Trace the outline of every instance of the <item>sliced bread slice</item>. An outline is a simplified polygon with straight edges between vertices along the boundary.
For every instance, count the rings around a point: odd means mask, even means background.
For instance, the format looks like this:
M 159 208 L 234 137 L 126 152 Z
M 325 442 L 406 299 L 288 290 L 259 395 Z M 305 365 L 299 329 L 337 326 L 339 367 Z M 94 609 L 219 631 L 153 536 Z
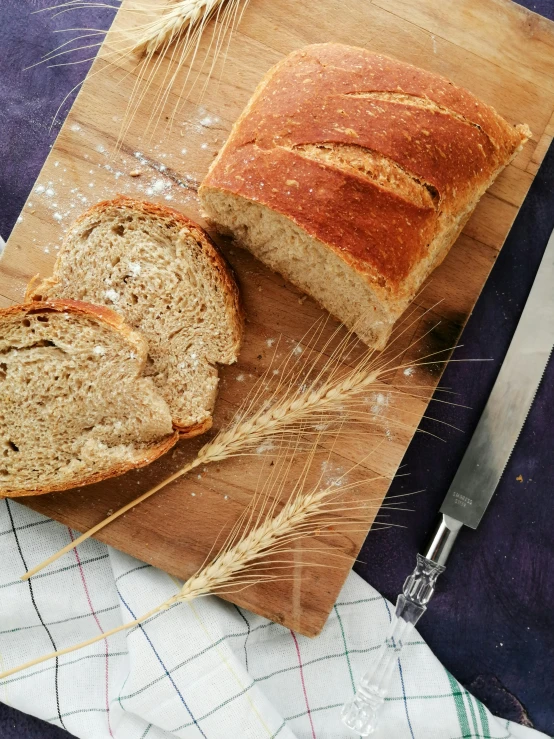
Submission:
M 37 287 L 30 286 L 28 297 L 35 299 L 68 298 L 109 306 L 146 337 L 149 349 L 147 372 L 170 407 L 175 428 L 184 436 L 194 436 L 210 428 L 218 383 L 217 363 L 230 364 L 236 360 L 240 346 L 243 320 L 237 287 L 230 268 L 206 233 L 176 210 L 120 196 L 113 200 L 99 203 L 82 215 L 70 229 L 55 264 L 53 276 Z
M 150 379 L 142 376 L 147 359 L 147 343 L 141 335 L 130 329 L 117 314 L 105 308 L 68 300 L 18 305 L 0 311 L 0 498 L 40 494 L 92 483 L 150 463 L 173 446 L 179 435 L 173 430 L 169 408 Z

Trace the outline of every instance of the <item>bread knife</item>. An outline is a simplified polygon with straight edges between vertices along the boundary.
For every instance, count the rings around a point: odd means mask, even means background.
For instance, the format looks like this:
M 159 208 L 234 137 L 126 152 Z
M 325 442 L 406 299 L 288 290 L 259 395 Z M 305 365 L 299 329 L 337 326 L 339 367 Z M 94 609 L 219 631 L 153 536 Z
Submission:
M 405 641 L 424 612 L 433 593 L 438 576 L 443 572 L 454 543 L 462 527 L 477 528 L 493 496 L 529 412 L 554 346 L 554 230 L 551 235 L 530 293 L 496 381 L 462 460 L 440 509 L 441 521 L 423 554 L 418 554 L 416 569 L 406 580 L 398 599 L 389 634 L 382 646 L 372 667 L 362 678 L 355 696 L 342 708 L 343 723 L 362 737 L 372 734 L 378 726 L 378 715 L 387 695 L 392 676 Z

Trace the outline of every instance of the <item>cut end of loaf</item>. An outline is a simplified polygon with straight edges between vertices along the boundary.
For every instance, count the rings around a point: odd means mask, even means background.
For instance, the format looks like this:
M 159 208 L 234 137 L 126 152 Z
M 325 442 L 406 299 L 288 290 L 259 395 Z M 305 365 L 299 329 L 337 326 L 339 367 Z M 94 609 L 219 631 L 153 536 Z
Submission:
M 0 422 L 0 497 L 11 497 L 42 494 L 88 484 L 149 464 L 176 444 L 178 436 L 173 430 L 169 408 L 150 380 L 143 376 L 147 351 L 145 340 L 110 309 L 69 300 L 47 303 L 33 302 L 0 311 L 0 404 L 2 411 Z
M 369 347 L 379 350 L 384 349 L 395 319 L 387 314 L 378 296 L 364 278 L 355 272 L 320 241 L 310 236 L 291 220 L 265 206 L 225 191 L 203 185 L 200 191 L 200 197 L 208 218 L 217 230 L 234 237 L 238 245 L 246 248 L 272 269 L 281 274 L 298 288 L 308 293 L 318 302 L 359 336 Z
M 53 276 L 32 289 L 28 296 L 36 298 L 71 298 L 110 307 L 146 337 L 149 349 L 146 372 L 170 407 L 174 426 L 182 436 L 191 437 L 202 433 L 211 427 L 218 382 L 217 364 L 230 364 L 236 361 L 240 346 L 243 322 L 238 291 L 231 269 L 208 236 L 200 227 L 175 210 L 163 206 L 120 196 L 113 200 L 99 203 L 82 215 L 69 231 L 56 262 Z
M 522 147 L 531 133 L 526 125 L 511 126 L 495 110 L 446 78 L 361 48 L 330 43 L 309 46 L 291 53 L 268 72 L 233 128 L 230 137 L 213 162 L 199 192 L 208 217 L 270 266 L 307 292 L 374 348 L 382 348 L 393 327 L 432 270 L 442 262 L 485 190 Z

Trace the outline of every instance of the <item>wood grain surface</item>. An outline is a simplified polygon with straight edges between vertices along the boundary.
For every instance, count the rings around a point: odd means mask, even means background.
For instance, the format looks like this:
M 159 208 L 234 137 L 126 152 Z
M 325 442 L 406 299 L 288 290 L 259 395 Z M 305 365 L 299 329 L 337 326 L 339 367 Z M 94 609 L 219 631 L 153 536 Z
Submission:
M 412 325 L 394 346 L 403 362 L 415 365 L 419 357 L 454 346 L 554 134 L 554 25 L 507 0 L 373 0 L 320 0 L 316 14 L 312 5 L 291 0 L 252 0 L 208 81 L 207 72 L 211 65 L 208 37 L 194 62 L 188 84 L 182 90 L 187 68 L 182 71 L 160 107 L 160 91 L 171 64 L 161 59 L 148 89 L 137 87 L 137 56 L 121 56 L 123 33 L 137 22 L 136 0 L 126 0 L 50 154 L 7 245 L 0 267 L 0 305 L 21 301 L 29 277 L 49 274 L 63 235 L 72 220 L 91 204 L 120 192 L 171 205 L 202 223 L 195 189 L 262 75 L 285 54 L 307 43 L 334 41 L 358 44 L 445 75 L 494 106 L 509 122 L 526 122 L 534 133 L 531 141 L 486 194 L 450 254 L 428 282 L 403 325 Z M 337 479 L 379 443 L 377 451 L 346 479 L 382 476 L 364 488 L 364 496 L 374 504 L 358 515 L 359 527 L 355 533 L 341 531 L 317 541 L 317 548 L 347 554 L 333 569 L 302 567 L 302 557 L 328 561 L 325 551 L 313 556 L 305 553 L 312 543 L 303 541 L 291 555 L 295 577 L 277 584 L 255 586 L 230 596 L 233 601 L 309 636 L 319 633 L 372 522 L 375 505 L 381 501 L 440 378 L 442 364 L 432 364 L 409 372 L 397 371 L 387 390 L 368 394 L 367 402 L 373 419 L 354 439 L 349 435 L 339 442 L 323 468 L 327 480 Z M 272 453 L 262 450 L 253 458 L 229 460 L 173 484 L 102 531 L 98 538 L 184 580 L 200 565 L 216 540 L 239 516 L 273 460 Z M 214 429 L 225 424 L 260 375 L 294 351 L 306 350 L 301 339 L 323 312 L 314 303 L 239 248 L 222 245 L 239 277 L 248 318 L 245 340 L 238 365 L 223 369 Z M 178 468 L 198 450 L 202 439 L 185 442 L 151 467 L 91 487 L 24 500 L 29 507 L 83 531 Z M 145 92 L 118 151 L 115 147 L 133 88 Z M 318 343 L 320 349 L 337 324 L 330 320 Z M 154 132 L 147 129 L 152 114 L 160 117 Z

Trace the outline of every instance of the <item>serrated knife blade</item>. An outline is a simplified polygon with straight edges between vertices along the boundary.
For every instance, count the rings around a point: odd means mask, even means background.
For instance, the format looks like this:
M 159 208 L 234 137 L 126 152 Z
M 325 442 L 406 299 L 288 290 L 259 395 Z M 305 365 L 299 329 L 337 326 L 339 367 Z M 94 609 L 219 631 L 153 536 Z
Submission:
M 527 417 L 554 346 L 554 231 L 548 243 L 530 293 L 496 381 L 464 456 L 441 507 L 441 512 L 474 529 L 477 527 L 492 498 Z

